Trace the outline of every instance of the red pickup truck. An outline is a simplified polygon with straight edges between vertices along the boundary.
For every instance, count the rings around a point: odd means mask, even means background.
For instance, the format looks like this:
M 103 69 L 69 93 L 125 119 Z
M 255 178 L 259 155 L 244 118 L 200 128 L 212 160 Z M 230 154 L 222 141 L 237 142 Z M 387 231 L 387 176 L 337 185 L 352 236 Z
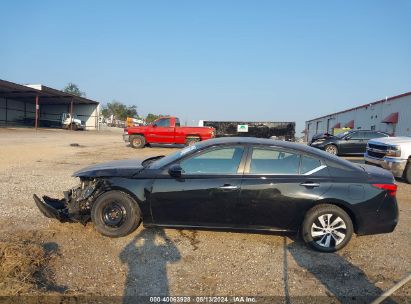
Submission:
M 181 127 L 179 119 L 175 117 L 163 117 L 154 121 L 151 125 L 145 126 L 128 127 L 124 129 L 125 133 L 123 136 L 124 141 L 129 142 L 132 148 L 142 148 L 151 143 L 170 144 L 182 144 L 191 145 L 196 142 L 206 140 L 215 137 L 215 129 L 211 127 Z

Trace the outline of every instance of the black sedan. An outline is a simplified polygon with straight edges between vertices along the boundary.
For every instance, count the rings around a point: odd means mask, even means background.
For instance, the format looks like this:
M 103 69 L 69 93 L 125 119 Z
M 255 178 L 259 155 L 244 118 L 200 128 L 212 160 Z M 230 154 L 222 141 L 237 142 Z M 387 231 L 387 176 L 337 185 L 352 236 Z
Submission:
M 376 138 L 387 137 L 390 135 L 383 132 L 370 130 L 351 130 L 339 134 L 335 136 L 320 137 L 310 142 L 310 146 L 320 149 L 335 155 L 352 154 L 363 154 L 366 152 L 366 148 L 367 142 L 371 139 Z
M 149 158 L 141 162 L 136 160 L 115 161 L 82 169 L 73 175 L 80 178 L 80 186 L 64 193 L 64 198 L 59 200 L 45 196 L 41 199 L 34 194 L 35 202 L 44 215 L 63 221 L 86 223 L 91 219 L 99 232 L 106 236 L 115 237 L 125 236 L 135 230 L 142 221 L 145 227 L 158 226 L 181 228 L 228 229 L 301 233 L 305 242 L 320 251 L 331 252 L 346 246 L 353 232 L 360 235 L 392 232 L 397 225 L 398 217 L 397 203 L 395 198 L 397 187 L 390 172 L 374 166 L 353 164 L 330 154 L 301 144 L 263 139 L 237 137 L 213 139 L 195 144 L 170 155 Z

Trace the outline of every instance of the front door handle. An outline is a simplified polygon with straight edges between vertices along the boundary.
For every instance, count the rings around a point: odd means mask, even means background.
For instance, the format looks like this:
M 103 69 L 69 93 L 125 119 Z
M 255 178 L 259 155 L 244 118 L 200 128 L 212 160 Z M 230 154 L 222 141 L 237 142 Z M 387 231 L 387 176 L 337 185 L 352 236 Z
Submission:
M 311 187 L 318 187 L 321 185 L 318 183 L 304 182 L 306 183 L 301 183 L 300 186 Z
M 231 185 L 224 185 L 220 187 L 219 188 L 219 189 L 228 190 L 235 190 L 239 189 L 239 186 Z

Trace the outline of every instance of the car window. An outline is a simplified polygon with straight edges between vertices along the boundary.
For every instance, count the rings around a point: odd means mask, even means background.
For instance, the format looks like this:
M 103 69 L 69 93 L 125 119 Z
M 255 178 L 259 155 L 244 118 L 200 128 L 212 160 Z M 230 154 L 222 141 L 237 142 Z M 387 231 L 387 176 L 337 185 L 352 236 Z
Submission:
M 374 132 L 373 131 L 372 136 L 371 138 L 375 138 L 388 137 L 388 134 L 386 134 L 379 132 Z
M 347 131 L 340 133 L 336 135 L 336 137 L 341 139 L 342 138 L 351 133 L 353 132 Z
M 249 172 L 252 174 L 274 174 L 281 175 L 298 174 L 299 164 L 300 155 L 273 149 L 269 149 L 253 148 L 251 159 Z
M 159 119 L 155 124 L 159 127 L 170 127 L 170 119 L 168 118 L 162 118 L 164 119 Z
M 302 156 L 301 162 L 300 173 L 303 174 L 307 173 L 308 172 L 321 166 L 321 161 L 318 159 L 312 157 L 306 156 Z
M 226 147 L 212 150 L 192 157 L 187 159 L 183 160 L 180 164 L 185 174 L 236 174 L 243 154 L 244 148 L 242 147 Z
M 349 135 L 350 139 L 356 140 L 354 139 L 364 139 L 364 132 L 353 132 Z
M 176 127 L 180 127 L 181 126 L 179 118 L 176 118 L 175 121 L 175 125 Z

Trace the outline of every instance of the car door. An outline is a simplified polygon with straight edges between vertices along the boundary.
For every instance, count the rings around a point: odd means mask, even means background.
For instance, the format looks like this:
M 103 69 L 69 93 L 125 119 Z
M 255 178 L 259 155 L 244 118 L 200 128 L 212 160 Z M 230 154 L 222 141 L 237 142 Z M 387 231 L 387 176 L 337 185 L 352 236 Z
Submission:
M 238 202 L 245 159 L 244 146 L 225 146 L 223 147 L 213 147 L 190 156 L 178 162 L 183 170 L 182 176 L 178 178 L 171 177 L 167 168 L 157 176 L 154 182 L 149 199 L 154 223 L 158 225 L 176 225 L 202 227 L 231 227 L 233 222 L 233 210 Z
M 339 150 L 343 153 L 352 154 L 365 153 L 365 152 L 367 141 L 365 138 L 364 132 L 360 131 L 354 131 L 347 135 L 343 140 L 343 151 Z
M 161 118 L 156 121 L 150 128 L 149 133 L 149 138 L 150 142 L 157 143 L 174 143 L 174 127 L 170 126 L 171 122 L 171 118 Z
M 239 202 L 236 213 L 237 217 L 236 221 L 238 225 L 255 229 L 293 230 L 298 229 L 307 210 L 312 207 L 330 187 L 329 175 L 325 164 L 319 159 L 312 156 L 276 148 L 259 147 L 255 146 L 248 154 L 248 159 L 246 163 Z

